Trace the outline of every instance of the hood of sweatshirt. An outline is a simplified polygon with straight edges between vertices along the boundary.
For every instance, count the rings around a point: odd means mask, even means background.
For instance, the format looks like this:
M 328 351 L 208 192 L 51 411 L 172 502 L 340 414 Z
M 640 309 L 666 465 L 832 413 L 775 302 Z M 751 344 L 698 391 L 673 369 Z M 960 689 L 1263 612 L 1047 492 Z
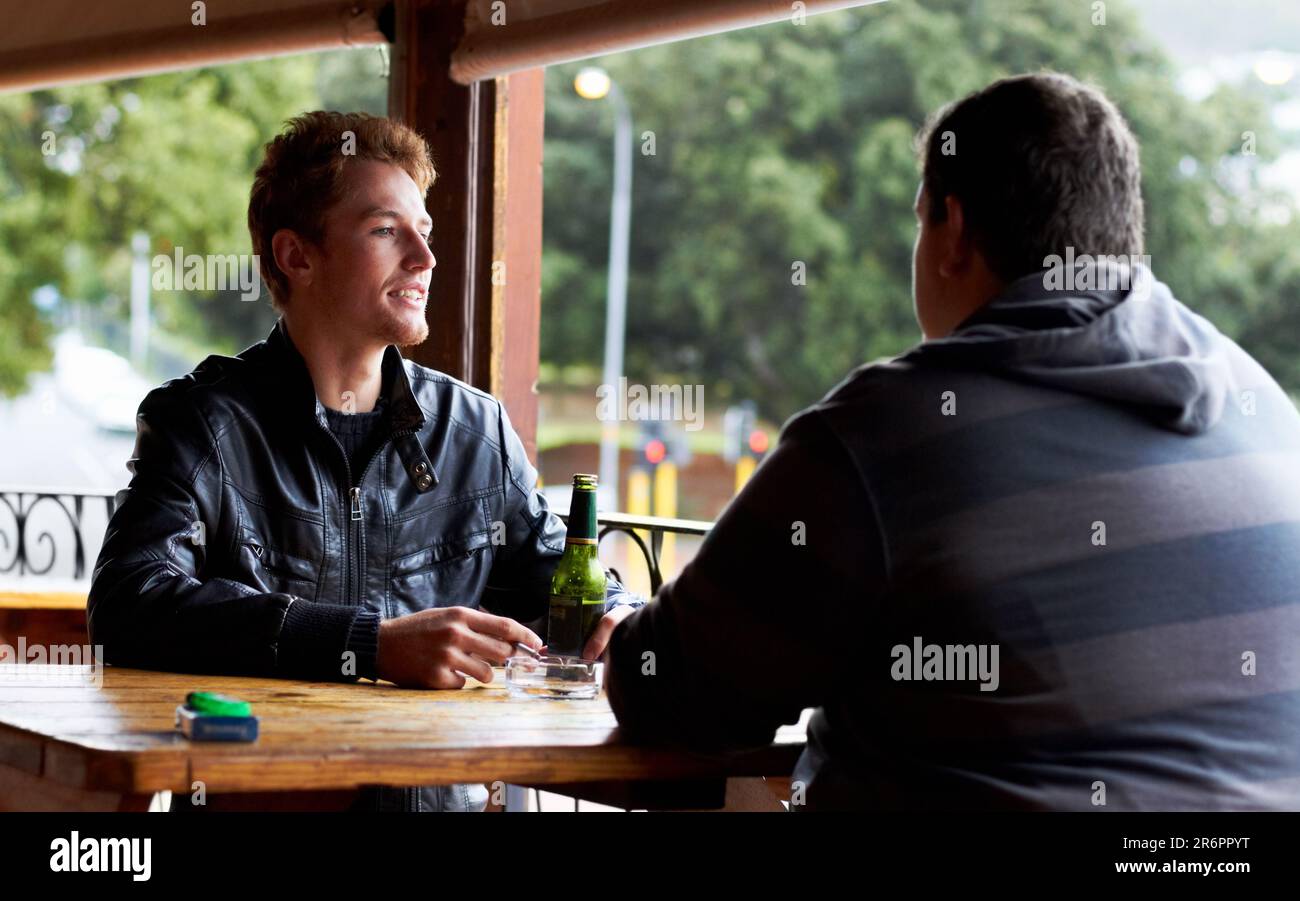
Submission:
M 899 359 L 917 364 L 980 369 L 1130 407 L 1163 428 L 1190 435 L 1206 431 L 1220 419 L 1233 384 L 1228 355 L 1231 345 L 1212 324 L 1180 303 L 1146 266 L 1103 262 L 1060 272 L 1045 270 L 1012 282 L 1001 294 L 962 323 L 949 337 L 924 342 Z

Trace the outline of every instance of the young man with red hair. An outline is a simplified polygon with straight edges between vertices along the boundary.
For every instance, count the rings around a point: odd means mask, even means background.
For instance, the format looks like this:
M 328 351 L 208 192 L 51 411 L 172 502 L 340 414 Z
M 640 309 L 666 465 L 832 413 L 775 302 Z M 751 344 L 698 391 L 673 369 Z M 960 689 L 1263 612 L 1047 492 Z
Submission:
M 467 675 L 486 682 L 519 641 L 536 649 L 543 640 L 527 626 L 546 616 L 550 577 L 564 550 L 565 528 L 536 489 L 537 475 L 500 402 L 463 382 L 404 359 L 397 348 L 419 344 L 429 335 L 426 313 L 435 261 L 428 242 L 433 226 L 424 199 L 436 176 L 425 140 L 401 123 L 362 114 L 315 112 L 292 119 L 286 132 L 268 144 L 252 188 L 248 218 L 254 249 L 280 318 L 269 338 L 232 358 L 211 356 L 190 373 L 151 392 L 140 406 L 131 480 L 109 525 L 89 596 L 89 630 L 110 664 L 171 670 L 268 675 L 313 680 L 385 679 L 406 687 L 459 688 Z M 479 810 L 487 800 L 483 785 L 377 790 L 366 801 L 386 809 Z M 607 613 L 585 651 L 599 657 L 615 623 L 635 604 L 611 578 Z

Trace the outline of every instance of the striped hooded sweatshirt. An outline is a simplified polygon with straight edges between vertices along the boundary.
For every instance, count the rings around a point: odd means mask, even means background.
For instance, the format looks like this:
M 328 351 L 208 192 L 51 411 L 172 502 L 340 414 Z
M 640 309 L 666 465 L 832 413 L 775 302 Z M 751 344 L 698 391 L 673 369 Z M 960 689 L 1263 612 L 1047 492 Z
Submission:
M 798 808 L 1108 810 L 1300 809 L 1300 417 L 1290 399 L 1258 363 L 1138 265 L 1127 288 L 1061 290 L 1040 273 L 1018 280 L 944 339 L 924 342 L 897 359 L 861 366 L 817 404 L 787 422 L 778 447 L 721 517 L 695 559 L 644 609 L 619 626 L 611 642 L 610 698 L 623 729 L 636 740 L 706 749 L 757 746 L 812 707 L 807 746 L 793 775 L 792 805 Z M 1091 283 L 1116 284 L 1114 269 L 1102 266 Z

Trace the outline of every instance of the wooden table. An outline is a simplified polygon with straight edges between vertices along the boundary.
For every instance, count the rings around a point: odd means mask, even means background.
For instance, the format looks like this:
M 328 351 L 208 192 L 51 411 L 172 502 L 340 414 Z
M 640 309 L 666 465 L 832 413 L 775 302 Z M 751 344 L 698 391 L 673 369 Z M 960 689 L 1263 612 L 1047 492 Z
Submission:
M 200 781 L 208 798 L 220 797 L 239 809 L 239 799 L 255 799 L 254 807 L 314 807 L 311 799 L 345 791 L 350 797 L 362 785 L 423 785 L 474 782 L 542 786 L 577 795 L 625 806 L 657 806 L 627 790 L 687 784 L 724 786 L 726 776 L 788 776 L 804 744 L 803 724 L 783 727 L 770 747 L 740 755 L 710 756 L 630 746 L 620 741 L 616 721 L 605 697 L 580 702 L 509 699 L 500 668 L 489 686 L 472 681 L 464 690 L 434 691 L 401 689 L 388 683 L 344 684 L 168 673 L 107 667 L 100 671 L 101 688 L 93 686 L 93 669 L 28 665 L 0 672 L 0 810 L 144 810 L 156 791 L 191 793 Z M 174 710 L 191 690 L 213 690 L 248 700 L 261 721 L 257 743 L 191 743 L 174 730 Z M 678 795 L 670 806 L 692 806 Z
M 65 592 L 21 592 L 5 590 L 0 592 L 0 642 L 15 645 L 19 636 L 23 636 L 29 645 L 85 644 L 87 640 L 87 598 L 85 593 Z

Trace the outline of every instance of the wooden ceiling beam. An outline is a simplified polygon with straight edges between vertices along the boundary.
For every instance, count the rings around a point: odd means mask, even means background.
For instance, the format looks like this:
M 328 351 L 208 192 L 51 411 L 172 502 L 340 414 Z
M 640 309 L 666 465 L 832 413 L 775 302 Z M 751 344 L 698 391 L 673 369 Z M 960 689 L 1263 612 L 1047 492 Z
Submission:
M 5 49 L 0 54 L 0 92 L 27 91 L 70 83 L 84 83 L 215 65 L 236 61 L 386 42 L 383 13 L 387 0 L 354 0 L 223 16 L 215 3 L 205 11 L 206 21 L 201 26 L 191 23 L 190 3 L 182 4 L 181 13 L 169 24 L 158 24 L 141 10 L 123 10 L 136 27 L 81 38 L 70 28 L 67 40 Z

